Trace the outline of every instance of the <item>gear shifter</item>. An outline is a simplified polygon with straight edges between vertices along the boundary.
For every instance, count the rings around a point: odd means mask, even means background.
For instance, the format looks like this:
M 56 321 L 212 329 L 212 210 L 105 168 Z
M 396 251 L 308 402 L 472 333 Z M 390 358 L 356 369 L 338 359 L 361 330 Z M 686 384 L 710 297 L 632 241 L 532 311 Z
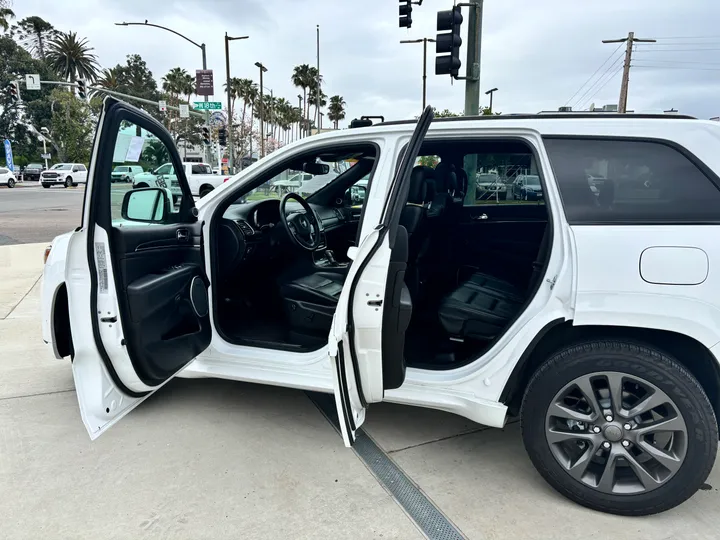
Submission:
M 327 259 L 331 264 L 331 265 L 336 266 L 338 265 L 337 261 L 334 256 L 334 254 L 332 250 L 326 249 L 325 251 L 325 255 Z

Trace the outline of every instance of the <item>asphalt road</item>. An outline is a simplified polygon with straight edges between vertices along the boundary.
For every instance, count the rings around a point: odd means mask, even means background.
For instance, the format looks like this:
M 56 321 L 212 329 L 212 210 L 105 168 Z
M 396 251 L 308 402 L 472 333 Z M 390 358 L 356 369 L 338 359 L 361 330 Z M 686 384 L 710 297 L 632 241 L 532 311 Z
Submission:
M 42 242 L 50 241 L 56 236 L 80 226 L 84 191 L 84 185 L 72 188 L 54 187 L 45 190 L 34 182 L 28 182 L 25 186 L 12 189 L 0 187 L 0 245 Z

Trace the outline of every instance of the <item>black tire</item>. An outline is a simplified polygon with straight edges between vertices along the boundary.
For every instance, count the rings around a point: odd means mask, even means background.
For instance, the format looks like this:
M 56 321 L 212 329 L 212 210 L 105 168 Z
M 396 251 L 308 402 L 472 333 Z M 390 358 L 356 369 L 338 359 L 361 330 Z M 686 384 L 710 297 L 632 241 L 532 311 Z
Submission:
M 135 186 L 134 184 L 133 189 L 138 189 L 145 188 L 149 187 L 149 185 L 145 183 L 141 183 L 136 185 Z
M 74 185 L 72 178 L 73 177 L 67 177 L 65 180 L 64 187 L 66 188 L 73 187 Z
M 50 184 L 42 183 L 42 187 L 48 189 L 51 187 Z
M 11 178 L 9 178 L 7 183 L 7 187 L 11 189 L 15 187 L 15 180 Z
M 530 458 L 537 470 L 550 485 L 564 496 L 586 507 L 608 513 L 631 516 L 649 515 L 671 509 L 691 497 L 705 482 L 714 464 L 718 445 L 718 426 L 712 406 L 700 384 L 681 364 L 666 354 L 649 346 L 629 341 L 593 341 L 571 346 L 554 354 L 534 374 L 526 390 L 522 405 L 521 420 L 523 441 Z M 562 388 L 579 377 L 596 372 L 618 372 L 646 380 L 667 394 L 685 421 L 688 433 L 686 455 L 677 472 L 658 487 L 650 491 L 628 495 L 605 493 L 573 478 L 555 459 L 545 435 L 548 407 Z
M 214 188 L 205 186 L 200 190 L 199 195 L 199 197 L 202 198 L 204 197 L 212 191 L 214 190 L 212 189 Z

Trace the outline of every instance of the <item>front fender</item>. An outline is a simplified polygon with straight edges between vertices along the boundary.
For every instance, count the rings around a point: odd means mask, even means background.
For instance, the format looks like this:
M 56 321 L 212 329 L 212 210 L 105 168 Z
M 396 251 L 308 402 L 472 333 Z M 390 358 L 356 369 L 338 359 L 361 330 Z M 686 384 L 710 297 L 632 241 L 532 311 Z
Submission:
M 55 303 L 58 292 L 65 282 L 65 273 L 68 244 L 73 232 L 58 236 L 52 241 L 50 253 L 44 267 L 41 286 L 41 318 L 42 334 L 44 342 L 51 345 L 57 358 L 63 358 L 59 355 L 53 332 L 53 319 Z

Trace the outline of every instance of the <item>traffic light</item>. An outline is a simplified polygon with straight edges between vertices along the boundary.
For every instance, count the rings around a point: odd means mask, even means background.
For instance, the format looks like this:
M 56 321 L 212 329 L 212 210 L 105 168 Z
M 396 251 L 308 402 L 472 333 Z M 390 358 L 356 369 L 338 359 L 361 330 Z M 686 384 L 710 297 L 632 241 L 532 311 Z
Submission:
M 78 97 L 83 100 L 87 100 L 87 91 L 86 84 L 84 80 L 79 79 L 78 81 L 77 79 L 77 89 Z
M 438 75 L 444 75 L 449 74 L 454 77 L 458 76 L 459 69 L 462 64 L 459 54 L 462 41 L 460 34 L 461 27 L 463 20 L 460 7 L 455 5 L 451 10 L 437 12 L 437 32 L 444 31 L 436 35 L 436 54 L 447 53 L 436 57 L 435 72 Z
M 208 127 L 203 125 L 202 130 L 202 136 L 204 145 L 209 146 L 211 143 L 210 131 Z
M 227 142 L 227 131 L 224 127 L 220 127 L 218 131 L 218 141 L 221 146 L 226 146 Z
M 411 28 L 412 24 L 412 4 L 411 0 L 400 0 L 399 13 L 399 27 L 403 28 Z
M 6 88 L 6 93 L 10 98 L 13 103 L 17 103 L 19 100 L 19 87 L 17 81 L 11 81 Z

